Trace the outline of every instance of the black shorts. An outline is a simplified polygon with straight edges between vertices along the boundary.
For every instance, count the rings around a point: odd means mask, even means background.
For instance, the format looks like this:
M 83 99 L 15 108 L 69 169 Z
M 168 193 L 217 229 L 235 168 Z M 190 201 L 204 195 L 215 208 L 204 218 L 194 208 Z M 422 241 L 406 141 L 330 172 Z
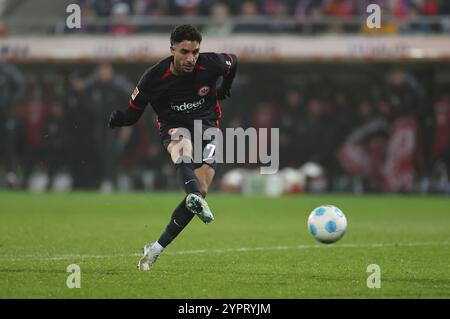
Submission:
M 197 132 L 202 138 L 202 144 L 201 159 L 195 156 L 196 152 L 194 140 L 195 133 L 193 124 L 186 125 L 185 123 L 166 123 L 160 122 L 159 129 L 162 145 L 166 150 L 172 139 L 176 140 L 175 136 L 182 135 L 180 128 L 188 129 L 190 137 L 193 148 L 194 166 L 196 170 L 204 164 L 208 165 L 216 171 L 217 164 L 215 159 L 217 144 L 217 142 L 213 135 L 211 138 L 204 138 L 203 134 L 207 129 L 214 128 L 215 130 L 219 130 L 218 121 L 212 120 L 202 120 L 201 132 Z

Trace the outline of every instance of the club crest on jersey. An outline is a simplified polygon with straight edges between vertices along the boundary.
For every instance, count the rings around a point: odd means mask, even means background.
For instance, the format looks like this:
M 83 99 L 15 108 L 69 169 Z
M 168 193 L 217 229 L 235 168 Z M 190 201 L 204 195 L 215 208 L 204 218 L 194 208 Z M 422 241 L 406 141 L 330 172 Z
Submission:
M 133 92 L 131 96 L 132 100 L 136 100 L 135 99 L 139 93 L 139 91 L 138 87 L 136 87 Z
M 210 87 L 206 86 L 201 87 L 198 91 L 198 95 L 201 96 L 205 96 L 209 93 L 210 89 Z

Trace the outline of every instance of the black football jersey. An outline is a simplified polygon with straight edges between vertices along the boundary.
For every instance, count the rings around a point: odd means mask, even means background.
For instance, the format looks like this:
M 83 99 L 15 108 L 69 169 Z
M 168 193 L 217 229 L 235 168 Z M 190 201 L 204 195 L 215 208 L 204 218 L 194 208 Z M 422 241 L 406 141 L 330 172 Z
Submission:
M 236 56 L 231 54 L 205 53 L 200 53 L 193 72 L 182 75 L 175 75 L 170 69 L 170 65 L 174 57 L 169 57 L 161 61 L 152 67 L 145 71 L 133 93 L 129 102 L 131 108 L 142 110 L 149 104 L 151 105 L 157 115 L 160 122 L 167 123 L 189 123 L 196 119 L 205 120 L 218 120 L 221 116 L 221 111 L 216 92 L 216 83 L 221 76 L 226 77 L 235 66 L 237 62 Z

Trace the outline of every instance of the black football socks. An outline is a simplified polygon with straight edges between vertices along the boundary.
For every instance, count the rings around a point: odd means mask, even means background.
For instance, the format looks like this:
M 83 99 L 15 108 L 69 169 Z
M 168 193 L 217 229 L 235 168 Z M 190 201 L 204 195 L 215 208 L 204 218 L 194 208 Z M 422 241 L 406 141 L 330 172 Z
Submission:
M 171 219 L 165 230 L 157 242 L 163 247 L 165 247 L 171 243 L 186 226 L 187 226 L 194 216 L 186 207 L 185 202 L 185 198 L 174 211 L 171 217 Z
M 194 216 L 195 215 L 186 208 L 185 197 L 174 211 L 171 217 L 170 221 L 165 230 L 157 242 L 163 247 L 165 247 L 171 243 L 186 226 L 187 226 Z M 202 197 L 203 196 L 200 190 L 199 182 L 194 172 L 194 166 L 192 158 L 188 156 L 181 156 L 175 165 L 179 182 L 186 194 L 194 193 Z
M 194 172 L 194 164 L 192 158 L 188 156 L 180 156 L 180 157 L 175 165 L 179 182 L 186 194 L 194 193 L 202 197 L 203 197 L 200 189 L 200 185 L 198 180 Z

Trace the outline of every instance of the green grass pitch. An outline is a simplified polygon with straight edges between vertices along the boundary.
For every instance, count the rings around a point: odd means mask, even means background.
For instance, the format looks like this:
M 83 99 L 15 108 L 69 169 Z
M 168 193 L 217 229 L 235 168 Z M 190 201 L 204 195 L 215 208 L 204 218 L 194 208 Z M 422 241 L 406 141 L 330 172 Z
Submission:
M 247 197 L 215 193 L 207 197 L 216 218 L 212 224 L 205 226 L 197 217 L 162 255 L 150 272 L 138 272 L 136 265 L 144 243 L 157 239 L 164 228 L 173 209 L 182 198 L 182 193 L 146 193 L 105 195 L 93 193 L 47 194 L 11 193 L 0 193 L 0 298 L 296 298 L 450 298 L 450 202 L 449 198 L 397 196 L 307 195 L 277 198 Z M 334 204 L 343 210 L 349 222 L 348 232 L 340 242 L 330 245 L 320 244 L 308 233 L 306 222 L 309 212 L 320 204 Z M 65 283 L 70 274 L 65 270 L 69 264 L 78 264 L 81 270 L 81 289 L 69 289 Z M 381 289 L 367 288 L 367 266 L 375 263 L 381 268 Z

